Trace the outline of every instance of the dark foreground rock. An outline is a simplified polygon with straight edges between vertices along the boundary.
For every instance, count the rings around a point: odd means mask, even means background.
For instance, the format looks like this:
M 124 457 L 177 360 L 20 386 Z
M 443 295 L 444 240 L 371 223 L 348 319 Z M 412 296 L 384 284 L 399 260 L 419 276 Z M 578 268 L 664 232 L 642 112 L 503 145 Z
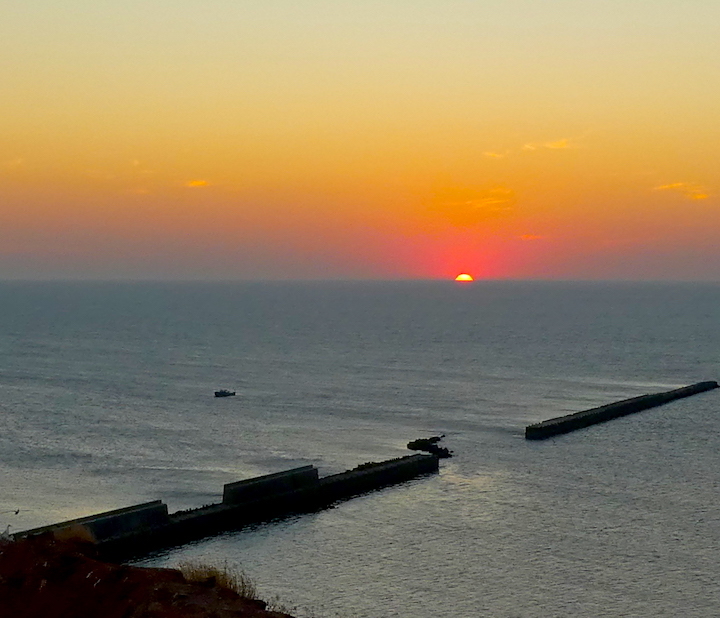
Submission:
M 440 458 L 448 458 L 452 457 L 452 451 L 444 447 L 437 445 L 444 436 L 445 435 L 435 436 L 428 438 L 422 438 L 411 441 L 407 444 L 407 448 L 411 450 L 415 450 L 427 452 L 435 455 Z
M 269 610 L 263 601 L 244 598 L 233 591 L 217 585 L 213 578 L 203 582 L 188 582 L 180 571 L 172 569 L 142 568 L 99 561 L 94 556 L 95 548 L 89 544 L 74 542 L 57 542 L 48 535 L 14 542 L 0 540 L 0 618 L 293 618 L 286 614 Z

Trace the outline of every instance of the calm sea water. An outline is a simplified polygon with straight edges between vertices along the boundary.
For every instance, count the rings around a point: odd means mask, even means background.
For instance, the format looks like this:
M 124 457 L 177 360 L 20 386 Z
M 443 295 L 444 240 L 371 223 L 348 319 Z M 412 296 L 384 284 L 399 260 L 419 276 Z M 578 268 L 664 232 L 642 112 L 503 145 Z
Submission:
M 393 283 L 86 284 L 0 283 L 0 526 L 14 531 L 154 499 L 165 499 L 171 511 L 220 501 L 223 483 L 312 463 L 325 474 L 404 454 L 407 440 L 443 432 L 456 457 L 442 462 L 440 474 L 355 499 L 322 512 L 225 535 L 153 557 L 144 564 L 171 566 L 189 558 L 239 565 L 258 583 L 261 593 L 319 618 L 357 618 L 673 616 L 720 616 L 720 414 L 720 394 L 712 392 L 541 443 L 526 442 L 521 435 L 526 424 L 619 399 L 720 377 L 720 284 L 491 283 L 397 282 Z M 217 387 L 238 390 L 236 398 L 214 399 Z

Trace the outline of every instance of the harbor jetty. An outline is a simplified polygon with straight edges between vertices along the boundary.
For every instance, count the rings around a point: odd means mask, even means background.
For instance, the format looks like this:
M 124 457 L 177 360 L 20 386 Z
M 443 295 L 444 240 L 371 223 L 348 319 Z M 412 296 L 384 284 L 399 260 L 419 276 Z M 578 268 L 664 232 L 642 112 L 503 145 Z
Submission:
M 139 557 L 160 549 L 180 545 L 212 535 L 241 528 L 248 525 L 326 508 L 339 501 L 439 471 L 439 458 L 434 455 L 417 454 L 377 463 L 367 463 L 345 472 L 321 478 L 316 467 L 310 465 L 231 483 L 223 486 L 223 502 L 169 514 L 167 505 L 158 500 L 20 532 L 13 536 L 17 539 L 48 535 L 59 541 L 76 539 L 91 542 L 103 559 L 116 561 Z
M 569 432 L 662 405 L 678 399 L 715 389 L 720 385 L 715 381 L 704 381 L 680 388 L 663 392 L 639 396 L 572 414 L 547 420 L 536 424 L 530 425 L 525 428 L 525 438 L 529 440 L 541 440 Z

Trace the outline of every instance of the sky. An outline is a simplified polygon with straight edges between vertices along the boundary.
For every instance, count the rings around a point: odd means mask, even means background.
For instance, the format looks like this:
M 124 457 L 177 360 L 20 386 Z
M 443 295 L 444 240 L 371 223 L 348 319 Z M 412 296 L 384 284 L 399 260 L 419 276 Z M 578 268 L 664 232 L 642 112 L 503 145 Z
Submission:
M 720 1 L 707 0 L 122 0 L 5 0 L 0 28 L 0 279 L 436 279 L 467 272 L 479 279 L 549 279 L 720 280 Z

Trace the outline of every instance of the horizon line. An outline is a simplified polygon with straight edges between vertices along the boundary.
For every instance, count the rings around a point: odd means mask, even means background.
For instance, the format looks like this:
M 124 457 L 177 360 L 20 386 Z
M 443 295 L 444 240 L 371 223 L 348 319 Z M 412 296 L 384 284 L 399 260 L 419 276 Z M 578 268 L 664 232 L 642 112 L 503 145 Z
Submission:
M 132 278 L 128 277 L 118 278 L 6 278 L 0 277 L 0 284 L 9 283 L 58 283 L 77 284 L 81 283 L 124 284 L 141 284 L 146 283 L 169 284 L 230 284 L 253 283 L 414 283 L 458 283 L 451 277 L 381 278 L 215 278 L 208 279 L 194 278 Z M 485 278 L 480 277 L 471 282 L 461 282 L 466 285 L 490 283 L 618 283 L 639 284 L 643 283 L 664 284 L 720 284 L 720 279 L 679 279 L 647 278 L 641 279 L 619 278 L 520 278 L 505 277 Z

